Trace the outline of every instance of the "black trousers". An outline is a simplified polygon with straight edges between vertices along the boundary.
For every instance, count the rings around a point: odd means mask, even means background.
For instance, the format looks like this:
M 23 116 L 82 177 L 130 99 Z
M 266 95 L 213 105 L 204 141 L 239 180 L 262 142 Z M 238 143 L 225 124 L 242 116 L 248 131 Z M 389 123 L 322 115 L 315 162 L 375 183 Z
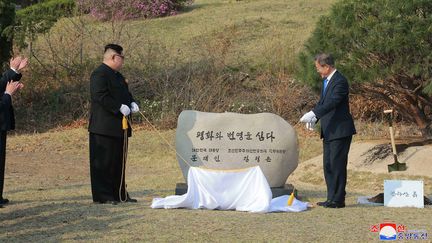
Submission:
M 90 158 L 90 171 L 91 181 L 92 197 L 94 202 L 120 201 L 119 192 L 121 190 L 121 199 L 125 201 L 126 197 L 125 179 L 124 172 L 122 178 L 123 151 L 124 139 L 120 138 L 101 135 L 90 133 L 89 136 Z M 121 189 L 120 189 L 120 184 L 122 184 Z
M 329 141 L 323 141 L 323 148 L 324 152 L 323 157 L 323 164 L 325 181 L 327 186 L 327 200 L 333 201 L 338 203 L 345 202 L 347 174 L 347 169 L 348 155 L 352 138 L 352 136 L 343 138 Z
M 0 131 L 0 199 L 4 198 L 3 197 L 4 179 L 5 169 L 6 151 L 6 145 L 7 131 Z

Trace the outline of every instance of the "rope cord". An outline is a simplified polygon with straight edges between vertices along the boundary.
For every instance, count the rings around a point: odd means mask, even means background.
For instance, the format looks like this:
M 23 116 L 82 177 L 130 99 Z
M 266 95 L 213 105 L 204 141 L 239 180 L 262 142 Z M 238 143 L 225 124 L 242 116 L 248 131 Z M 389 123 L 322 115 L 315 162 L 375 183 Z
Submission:
M 166 138 L 162 136 L 162 135 L 159 131 L 147 118 L 140 110 L 139 112 L 141 115 L 151 127 L 164 141 L 171 149 L 171 150 L 175 152 L 178 157 L 185 163 L 191 167 L 195 167 L 188 163 L 187 160 L 183 158 L 171 144 Z
M 123 118 L 122 125 L 124 132 L 123 150 L 122 167 L 121 178 L 119 190 L 119 198 L 120 202 L 126 202 L 127 200 L 127 195 L 126 186 L 125 189 L 125 198 L 123 201 L 122 196 L 122 191 L 123 181 L 125 181 L 125 166 L 127 158 L 128 146 L 128 139 L 127 135 L 128 129 L 128 125 L 129 121 L 125 115 Z

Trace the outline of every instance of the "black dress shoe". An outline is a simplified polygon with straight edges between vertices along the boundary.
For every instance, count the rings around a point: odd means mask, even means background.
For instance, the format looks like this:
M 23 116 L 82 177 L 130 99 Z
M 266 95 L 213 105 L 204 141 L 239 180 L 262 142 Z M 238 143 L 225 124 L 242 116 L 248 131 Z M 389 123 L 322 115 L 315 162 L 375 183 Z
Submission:
M 345 202 L 332 202 L 334 201 L 330 202 L 326 205 L 323 207 L 330 208 L 344 208 L 345 206 Z
M 328 199 L 327 201 L 319 202 L 317 202 L 317 205 L 320 206 L 324 206 L 324 207 L 330 202 Z
M 127 198 L 125 202 L 129 202 L 136 203 L 137 201 L 137 200 L 130 197 L 129 193 L 126 193 Z
M 9 203 L 9 200 L 5 198 L 1 198 L 0 201 L 0 205 L 4 205 Z
M 136 203 L 137 201 L 138 200 L 128 197 L 125 202 L 127 202 Z

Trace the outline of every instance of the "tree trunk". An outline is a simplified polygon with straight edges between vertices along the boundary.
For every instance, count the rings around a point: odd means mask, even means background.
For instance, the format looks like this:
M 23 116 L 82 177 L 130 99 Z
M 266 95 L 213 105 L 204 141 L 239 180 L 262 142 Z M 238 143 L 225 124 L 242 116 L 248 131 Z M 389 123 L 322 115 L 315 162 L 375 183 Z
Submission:
M 432 139 L 432 127 L 431 120 L 426 117 L 423 113 L 423 111 L 422 111 L 415 106 L 411 106 L 412 114 L 412 120 L 414 120 L 414 121 L 419 128 L 421 132 L 423 138 L 428 139 Z
M 362 94 L 369 97 L 376 99 L 383 100 L 395 109 L 403 118 L 416 124 L 421 132 L 423 138 L 428 139 L 432 139 L 432 120 L 430 116 L 426 115 L 424 107 L 427 107 L 429 104 L 414 95 L 408 95 L 405 89 L 397 87 L 389 82 L 384 83 L 372 83 L 374 84 L 367 83 L 356 86 L 357 90 Z
M 432 124 L 430 124 L 425 127 L 426 128 L 421 129 L 421 131 L 423 138 L 428 139 L 432 139 Z

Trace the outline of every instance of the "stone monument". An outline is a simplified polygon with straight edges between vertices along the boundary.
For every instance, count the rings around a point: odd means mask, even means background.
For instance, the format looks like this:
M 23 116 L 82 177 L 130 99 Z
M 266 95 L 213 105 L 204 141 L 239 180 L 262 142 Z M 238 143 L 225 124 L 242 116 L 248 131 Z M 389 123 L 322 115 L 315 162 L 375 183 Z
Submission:
M 176 142 L 177 158 L 186 182 L 189 165 L 207 168 L 226 170 L 245 168 L 259 165 L 272 189 L 277 188 L 284 190 L 284 193 L 273 190 L 273 194 L 284 194 L 289 187 L 285 185 L 288 177 L 296 168 L 298 164 L 298 144 L 296 131 L 292 126 L 279 116 L 271 113 L 243 114 L 227 112 L 223 113 L 213 113 L 185 110 L 179 115 L 176 133 Z M 186 192 L 187 186 L 178 184 L 176 190 L 176 194 L 182 194 Z

